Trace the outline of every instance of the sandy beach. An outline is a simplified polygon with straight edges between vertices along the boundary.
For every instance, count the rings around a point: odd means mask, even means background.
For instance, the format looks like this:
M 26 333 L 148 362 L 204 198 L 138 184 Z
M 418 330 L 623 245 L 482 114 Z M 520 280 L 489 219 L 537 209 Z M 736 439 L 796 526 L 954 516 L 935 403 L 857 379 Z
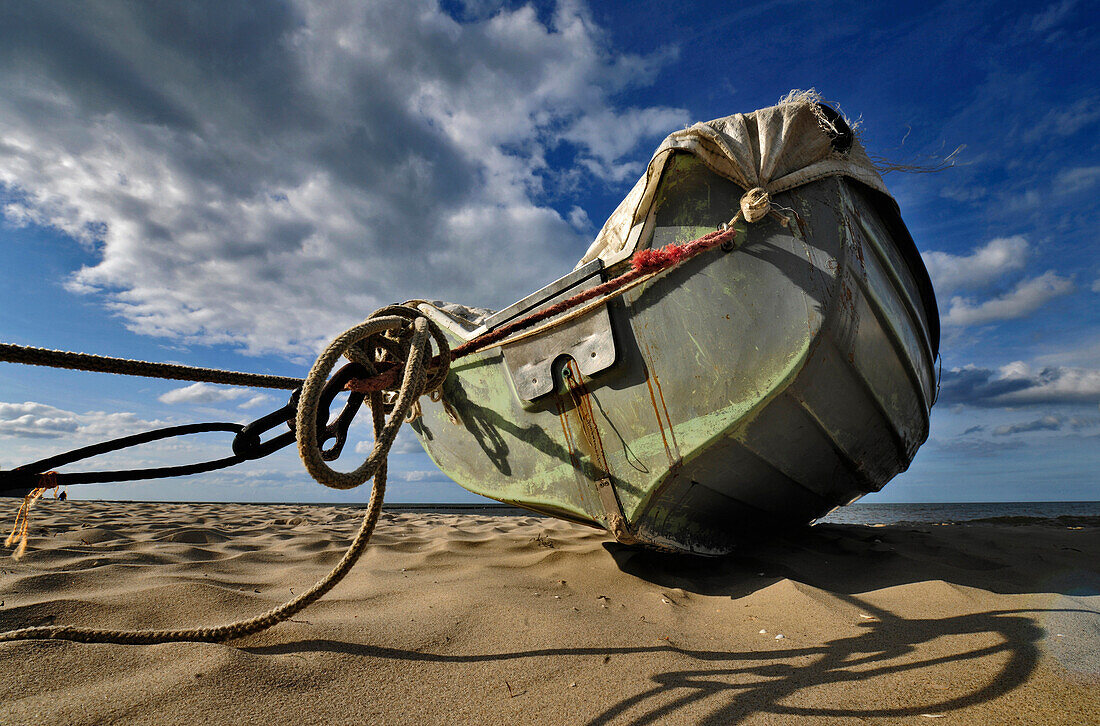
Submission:
M 1 644 L 0 724 L 138 723 L 552 723 L 965 723 L 1100 724 L 1100 522 L 1088 519 L 986 521 L 971 524 L 892 526 L 823 525 L 719 559 L 688 558 L 625 548 L 595 530 L 541 517 L 384 512 L 369 550 L 347 578 L 320 602 L 264 633 L 225 644 L 100 645 L 39 641 Z M 45 500 L 34 511 L 29 552 L 21 561 L 0 561 L 0 629 L 51 623 L 128 628 L 212 625 L 261 612 L 309 586 L 337 561 L 357 528 L 362 509 L 333 506 L 124 503 Z M 6 501 L 2 518 L 9 524 L 18 503 Z

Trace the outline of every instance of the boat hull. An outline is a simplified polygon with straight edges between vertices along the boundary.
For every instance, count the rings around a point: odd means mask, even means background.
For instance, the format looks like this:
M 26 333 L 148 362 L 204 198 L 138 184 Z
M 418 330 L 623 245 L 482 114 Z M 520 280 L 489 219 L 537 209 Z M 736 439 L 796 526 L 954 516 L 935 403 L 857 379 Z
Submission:
M 906 232 L 882 197 L 847 179 L 832 176 L 776 197 L 792 222 L 785 227 L 773 219 L 742 227 L 736 249 L 707 251 L 607 304 L 614 345 L 614 365 L 588 376 L 568 354 L 552 360 L 553 391 L 525 401 L 499 348 L 456 362 L 444 387 L 444 396 L 459 416 L 453 424 L 441 404 L 426 404 L 414 428 L 435 463 L 464 488 L 491 498 L 611 530 L 621 541 L 705 554 L 725 553 L 763 528 L 807 523 L 882 486 L 907 467 L 928 434 L 938 332 L 926 272 L 915 267 Z M 744 191 L 687 158 L 669 168 L 651 231 L 653 248 L 710 231 Z

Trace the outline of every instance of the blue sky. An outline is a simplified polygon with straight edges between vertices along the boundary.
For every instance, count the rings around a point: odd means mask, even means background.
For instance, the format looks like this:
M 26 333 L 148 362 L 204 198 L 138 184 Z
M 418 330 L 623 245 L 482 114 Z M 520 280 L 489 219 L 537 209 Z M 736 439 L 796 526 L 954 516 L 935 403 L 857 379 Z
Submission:
M 690 123 L 772 105 L 790 89 L 813 87 L 853 118 L 870 153 L 897 163 L 933 165 L 961 146 L 955 166 L 938 174 L 887 173 L 886 178 L 936 283 L 943 326 L 943 387 L 930 438 L 909 470 L 868 501 L 1100 500 L 1100 256 L 1096 246 L 1100 204 L 1100 42 L 1096 7 L 1087 3 L 714 3 L 256 2 L 231 4 L 11 3 L 0 10 L 0 338 L 11 343 L 298 376 L 324 341 L 390 300 L 424 297 L 500 307 L 569 270 L 666 134 Z M 153 425 L 208 420 L 246 421 L 280 405 L 282 393 L 0 365 L 0 468 Z M 288 452 L 226 472 L 169 481 L 74 488 L 70 495 L 106 498 L 361 501 L 365 492 L 336 493 L 314 484 Z M 392 459 L 389 501 L 463 501 L 476 499 L 442 476 L 405 432 Z M 222 456 L 229 442 L 212 434 L 108 458 L 100 466 L 180 462 Z

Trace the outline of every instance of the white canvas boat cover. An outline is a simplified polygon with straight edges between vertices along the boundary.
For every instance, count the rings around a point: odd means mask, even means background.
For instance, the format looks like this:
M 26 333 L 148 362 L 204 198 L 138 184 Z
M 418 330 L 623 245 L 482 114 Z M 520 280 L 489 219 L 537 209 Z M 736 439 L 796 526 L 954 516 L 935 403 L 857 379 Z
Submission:
M 760 187 L 773 195 L 830 176 L 847 176 L 888 195 L 881 177 L 857 139 L 834 148 L 834 140 L 851 132 L 832 110 L 820 105 L 820 97 L 813 90 L 791 93 L 776 106 L 697 124 L 668 136 L 656 150 L 644 174 L 609 218 L 577 266 L 599 258 L 608 266 L 627 258 L 651 239 L 646 228 L 654 212 L 655 193 L 666 164 L 673 152 L 684 151 L 695 155 L 714 172 L 733 181 L 747 190 Z

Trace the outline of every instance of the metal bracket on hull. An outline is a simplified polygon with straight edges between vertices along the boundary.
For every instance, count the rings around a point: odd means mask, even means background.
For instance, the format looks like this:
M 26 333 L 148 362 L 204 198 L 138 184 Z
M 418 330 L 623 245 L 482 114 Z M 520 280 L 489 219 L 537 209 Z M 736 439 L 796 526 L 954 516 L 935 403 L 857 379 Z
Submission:
M 550 329 L 539 336 L 518 341 L 502 348 L 505 365 L 521 400 L 530 401 L 552 392 L 555 386 L 551 368 L 554 361 L 562 355 L 570 356 L 584 375 L 591 376 L 613 365 L 617 357 L 608 310 L 604 305 L 584 316 Z M 564 277 L 489 319 L 485 323 L 495 327 L 518 317 L 547 307 L 601 283 L 602 262 L 596 260 Z

